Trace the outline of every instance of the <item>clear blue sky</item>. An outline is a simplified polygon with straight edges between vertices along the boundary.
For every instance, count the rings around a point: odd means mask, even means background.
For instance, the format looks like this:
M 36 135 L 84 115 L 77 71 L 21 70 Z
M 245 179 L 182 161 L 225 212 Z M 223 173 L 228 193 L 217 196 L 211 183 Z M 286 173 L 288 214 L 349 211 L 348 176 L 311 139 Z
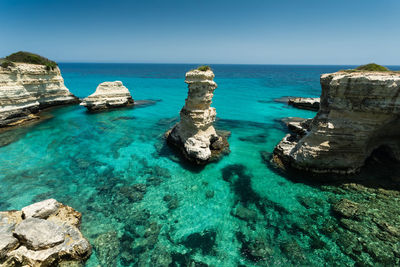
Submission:
M 35 52 L 60 62 L 128 62 L 193 63 L 319 64 L 360 64 L 372 62 L 388 65 L 400 65 L 400 0 L 253 0 L 214 0 L 180 1 L 168 0 L 114 1 L 54 0 L 0 0 L 0 56 L 4 56 L 12 52 L 22 50 Z

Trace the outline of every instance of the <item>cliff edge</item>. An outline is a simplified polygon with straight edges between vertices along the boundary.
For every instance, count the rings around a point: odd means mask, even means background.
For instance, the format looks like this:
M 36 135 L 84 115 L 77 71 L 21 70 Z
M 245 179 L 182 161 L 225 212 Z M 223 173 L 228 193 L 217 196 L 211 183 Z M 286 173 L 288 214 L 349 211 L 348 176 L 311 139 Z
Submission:
M 12 62 L 13 63 L 0 65 L 0 127 L 12 126 L 37 117 L 33 115 L 43 108 L 65 104 L 78 103 L 79 99 L 72 94 L 65 86 L 60 70 L 56 65 L 51 67 L 40 64 L 36 64 Z
M 305 129 L 304 134 L 290 134 L 284 137 L 274 150 L 273 161 L 283 168 L 291 168 L 318 173 L 336 173 L 347 174 L 358 172 L 374 151 L 384 152 L 389 157 L 395 160 L 400 160 L 400 73 L 395 72 L 347 71 L 340 71 L 335 73 L 322 75 L 320 80 L 322 89 L 320 110 L 312 121 L 308 129 Z

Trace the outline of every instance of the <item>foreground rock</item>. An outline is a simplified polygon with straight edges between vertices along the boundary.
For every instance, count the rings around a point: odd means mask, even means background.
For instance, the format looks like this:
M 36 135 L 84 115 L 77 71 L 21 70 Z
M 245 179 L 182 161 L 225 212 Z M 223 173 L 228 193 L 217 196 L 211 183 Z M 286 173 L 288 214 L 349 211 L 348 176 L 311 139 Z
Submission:
M 310 110 L 314 111 L 318 111 L 320 107 L 320 98 L 312 98 L 294 97 L 289 97 L 287 103 L 292 106 L 301 109 Z
M 22 63 L 14 63 L 10 66 L 6 67 L 0 67 L 0 127 L 12 126 L 17 125 L 26 121 L 39 118 L 35 114 L 41 109 L 53 106 L 75 103 L 79 103 L 79 99 L 72 94 L 65 86 L 59 68 L 47 69 L 45 65 L 41 65 Z
M 88 242 L 82 235 L 79 230 L 81 218 L 81 214 L 70 207 L 62 204 L 53 199 L 49 199 L 23 208 L 22 211 L 10 211 L 0 212 L 0 266 L 57 266 L 65 261 L 79 263 L 85 261 L 91 255 L 91 246 Z
M 307 134 L 299 135 L 288 134 L 276 147 L 274 151 L 274 161 L 281 167 L 288 167 L 318 173 L 353 173 L 359 171 L 367 159 L 374 152 L 383 153 L 395 160 L 400 160 L 400 74 L 391 72 L 338 72 L 331 74 L 326 74 L 321 76 L 322 93 L 321 98 L 321 108 L 307 130 Z
M 186 78 L 185 82 L 188 84 L 189 90 L 185 105 L 180 112 L 181 121 L 166 133 L 168 143 L 178 148 L 188 160 L 197 164 L 202 165 L 217 159 L 225 152 L 229 152 L 229 145 L 225 136 L 217 133 L 213 126 L 216 116 L 216 112 L 215 108 L 210 107 L 212 101 L 213 93 L 218 85 L 213 81 L 214 73 L 210 70 L 200 71 L 202 70 L 193 70 L 186 73 Z
M 83 99 L 81 105 L 86 107 L 90 111 L 99 111 L 114 108 L 124 107 L 129 106 L 134 104 L 134 101 L 128 89 L 123 85 L 121 81 L 116 81 L 112 82 L 104 82 L 98 85 L 95 92 L 91 95 Z

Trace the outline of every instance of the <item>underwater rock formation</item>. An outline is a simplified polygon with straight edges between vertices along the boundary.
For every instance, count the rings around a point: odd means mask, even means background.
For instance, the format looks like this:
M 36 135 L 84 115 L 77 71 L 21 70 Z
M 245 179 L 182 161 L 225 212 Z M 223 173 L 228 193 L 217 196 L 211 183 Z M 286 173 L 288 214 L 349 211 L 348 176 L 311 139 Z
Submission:
M 113 82 L 104 82 L 98 85 L 95 92 L 91 95 L 83 99 L 81 105 L 86 107 L 90 111 L 97 111 L 104 110 L 112 108 L 124 107 L 129 106 L 134 104 L 134 101 L 128 89 L 123 85 L 121 81 L 115 81 Z
M 0 67 L 0 127 L 13 126 L 29 120 L 38 118 L 35 114 L 41 109 L 48 107 L 65 104 L 78 103 L 79 99 L 72 94 L 65 86 L 59 68 L 49 69 L 44 65 L 21 63 L 14 63 L 7 67 Z
M 338 173 L 347 174 L 359 171 L 369 156 L 378 149 L 383 151 L 394 160 L 400 160 L 400 73 L 390 72 L 351 72 L 341 71 L 336 73 L 321 75 L 322 92 L 321 99 L 321 106 L 319 111 L 304 134 L 289 134 L 277 145 L 274 151 L 274 161 L 281 167 L 288 167 L 318 173 Z
M 229 145 L 227 141 L 226 135 L 216 131 L 213 126 L 216 116 L 216 109 L 210 106 L 212 101 L 213 93 L 218 85 L 213 81 L 214 73 L 209 69 L 204 71 L 196 69 L 186 73 L 186 82 L 189 88 L 188 95 L 185 104 L 180 113 L 181 121 L 166 133 L 167 142 L 181 150 L 186 159 L 197 164 L 202 165 L 219 158 L 224 153 L 229 153 Z
M 84 238 L 79 230 L 81 219 L 81 214 L 70 207 L 62 204 L 53 199 L 49 199 L 31 205 L 24 208 L 20 211 L 8 211 L 0 212 L 0 266 L 57 266 L 64 261 L 80 263 L 87 259 L 91 254 L 91 246 L 88 241 Z
M 295 97 L 289 97 L 287 103 L 292 106 L 301 109 L 310 110 L 314 111 L 318 111 L 320 106 L 320 98 L 313 98 Z

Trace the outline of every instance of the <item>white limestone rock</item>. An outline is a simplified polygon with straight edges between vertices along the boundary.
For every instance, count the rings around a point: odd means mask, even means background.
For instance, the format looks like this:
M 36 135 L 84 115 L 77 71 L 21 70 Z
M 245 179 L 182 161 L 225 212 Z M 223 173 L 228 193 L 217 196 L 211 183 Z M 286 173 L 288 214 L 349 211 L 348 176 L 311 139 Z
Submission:
M 97 111 L 104 110 L 112 108 L 124 107 L 129 106 L 134 104 L 134 101 L 128 89 L 123 85 L 121 81 L 115 81 L 113 82 L 104 82 L 99 84 L 95 92 L 91 95 L 83 99 L 81 105 L 86 107 L 90 111 Z
M 6 68 L 0 67 L 0 127 L 12 126 L 37 117 L 33 115 L 41 109 L 52 106 L 66 104 L 77 103 L 79 100 L 65 87 L 63 78 L 58 67 L 53 70 L 47 70 L 45 66 L 41 65 L 21 63 L 14 63 L 14 65 Z
M 303 136 L 288 135 L 277 145 L 274 151 L 274 160 L 280 165 L 317 173 L 340 173 L 345 174 L 358 172 L 372 152 L 379 148 L 386 149 L 394 159 L 400 160 L 400 73 L 388 72 L 340 72 L 321 75 L 322 92 L 320 109 L 310 126 L 309 131 Z
M 210 70 L 205 71 L 193 70 L 186 73 L 186 82 L 189 88 L 188 95 L 185 104 L 180 113 L 180 122 L 172 129 L 166 133 L 168 143 L 172 144 L 179 149 L 188 160 L 198 164 L 204 164 L 219 157 L 224 153 L 229 152 L 229 145 L 225 136 L 219 136 L 213 126 L 216 116 L 216 109 L 210 106 L 212 101 L 213 93 L 218 85 L 213 81 L 214 73 Z M 212 145 L 216 142 L 220 142 L 223 145 L 217 146 Z
M 32 217 L 43 219 L 47 219 L 50 215 L 55 213 L 58 209 L 60 205 L 61 204 L 54 199 L 49 199 L 39 202 L 38 202 L 23 208 L 22 210 L 24 218 L 26 219 Z
M 73 209 L 58 202 L 53 199 L 49 199 L 23 208 L 24 212 L 20 211 L 14 211 L 0 212 L 0 266 L 60 266 L 64 263 L 69 264 L 74 263 L 79 263 L 84 261 L 91 255 L 91 246 L 78 229 L 81 218 L 81 214 Z
M 18 246 L 18 240 L 10 234 L 0 233 L 0 260 L 5 257 L 8 252 L 14 249 Z
M 34 250 L 39 250 L 49 248 L 61 243 L 65 240 L 65 233 L 62 228 L 53 222 L 42 219 L 34 218 L 31 217 L 24 220 L 19 224 L 15 227 L 14 233 L 20 241 L 22 243 L 28 247 Z

